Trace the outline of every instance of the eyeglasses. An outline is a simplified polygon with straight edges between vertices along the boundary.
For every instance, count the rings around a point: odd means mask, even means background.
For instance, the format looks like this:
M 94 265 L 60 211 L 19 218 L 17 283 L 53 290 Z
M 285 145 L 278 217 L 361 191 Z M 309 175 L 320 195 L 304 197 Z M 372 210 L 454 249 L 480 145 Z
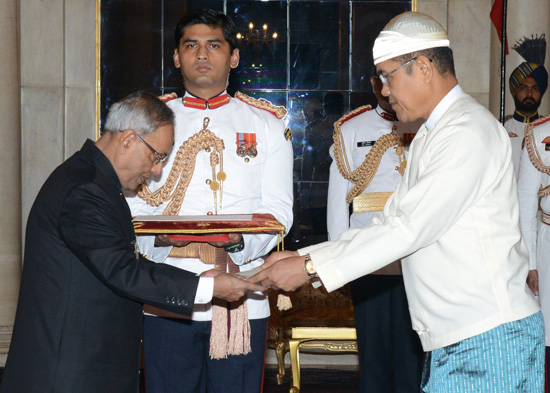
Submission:
M 407 65 L 413 62 L 418 58 L 416 57 L 406 62 L 400 66 L 391 71 L 384 75 L 383 74 L 379 74 L 378 76 L 381 81 L 384 85 L 389 86 L 389 84 L 388 77 L 392 74 L 396 72 Z
M 156 158 L 155 163 L 155 165 L 161 163 L 165 162 L 168 156 L 166 153 L 159 153 L 151 146 L 140 136 L 136 133 L 136 137 L 154 154 Z

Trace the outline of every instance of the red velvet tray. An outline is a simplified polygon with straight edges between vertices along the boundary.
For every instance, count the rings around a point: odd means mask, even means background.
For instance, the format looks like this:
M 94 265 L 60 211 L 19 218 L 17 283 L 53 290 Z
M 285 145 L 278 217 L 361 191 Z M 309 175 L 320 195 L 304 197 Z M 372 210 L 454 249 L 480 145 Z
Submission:
M 245 215 L 229 214 L 227 215 L 182 216 L 138 216 L 134 217 L 133 221 L 136 234 L 153 234 L 190 235 L 195 235 L 192 239 L 197 241 L 196 235 L 238 233 L 263 233 L 284 232 L 285 227 L 275 219 L 273 215 L 269 214 L 249 214 Z M 219 240 L 210 240 L 206 239 L 202 241 L 223 241 L 223 239 Z

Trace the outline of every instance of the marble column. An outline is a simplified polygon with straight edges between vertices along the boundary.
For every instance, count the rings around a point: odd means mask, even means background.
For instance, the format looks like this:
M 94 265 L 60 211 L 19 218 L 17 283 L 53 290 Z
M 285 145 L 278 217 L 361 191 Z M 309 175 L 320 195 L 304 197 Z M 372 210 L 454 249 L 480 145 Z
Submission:
M 20 156 L 20 125 L 19 60 L 18 27 L 18 0 L 5 0 L 0 2 L 0 34 L 3 50 L 0 59 L 0 122 L 0 146 L 2 146 L 3 175 L 0 179 L 0 205 L 3 207 L 0 212 L 0 231 L 2 235 L 0 239 L 0 367 L 4 364 L 10 341 L 17 299 L 21 269 L 21 254 L 20 195 L 21 180 L 20 171 L 21 167 Z

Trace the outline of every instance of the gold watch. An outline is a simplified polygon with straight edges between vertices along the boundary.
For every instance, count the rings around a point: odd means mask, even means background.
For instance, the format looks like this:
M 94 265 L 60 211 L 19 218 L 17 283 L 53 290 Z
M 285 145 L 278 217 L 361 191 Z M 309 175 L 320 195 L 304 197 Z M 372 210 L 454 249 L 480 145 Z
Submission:
M 317 278 L 318 276 L 312 261 L 309 253 L 308 252 L 305 256 L 304 269 L 311 279 L 312 278 Z

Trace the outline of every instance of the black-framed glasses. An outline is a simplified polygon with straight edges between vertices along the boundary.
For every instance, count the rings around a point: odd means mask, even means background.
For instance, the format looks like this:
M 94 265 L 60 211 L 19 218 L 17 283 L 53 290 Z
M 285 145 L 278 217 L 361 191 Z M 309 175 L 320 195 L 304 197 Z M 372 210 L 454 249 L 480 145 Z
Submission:
M 164 153 L 159 153 L 151 146 L 140 136 L 136 133 L 136 137 L 154 154 L 156 158 L 155 162 L 155 166 L 156 164 L 165 162 L 168 156 L 168 154 Z
M 381 81 L 384 85 L 389 86 L 389 84 L 388 77 L 392 74 L 396 72 L 407 65 L 413 62 L 418 58 L 416 57 L 415 57 L 410 60 L 406 62 L 400 66 L 389 72 L 384 75 L 383 74 L 379 74 L 378 76 Z

